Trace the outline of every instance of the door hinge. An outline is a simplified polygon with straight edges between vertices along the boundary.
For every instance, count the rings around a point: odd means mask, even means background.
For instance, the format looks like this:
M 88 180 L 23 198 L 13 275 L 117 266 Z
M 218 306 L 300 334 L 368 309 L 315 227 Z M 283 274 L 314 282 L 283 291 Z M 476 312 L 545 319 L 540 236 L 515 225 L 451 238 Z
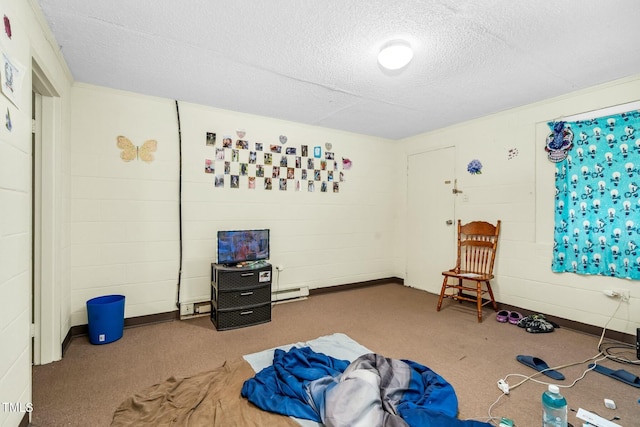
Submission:
M 31 338 L 34 338 L 36 334 L 36 327 L 34 323 L 30 324 L 30 334 Z
M 34 119 L 32 119 L 32 127 L 31 131 L 33 135 L 34 134 L 36 133 L 36 120 Z

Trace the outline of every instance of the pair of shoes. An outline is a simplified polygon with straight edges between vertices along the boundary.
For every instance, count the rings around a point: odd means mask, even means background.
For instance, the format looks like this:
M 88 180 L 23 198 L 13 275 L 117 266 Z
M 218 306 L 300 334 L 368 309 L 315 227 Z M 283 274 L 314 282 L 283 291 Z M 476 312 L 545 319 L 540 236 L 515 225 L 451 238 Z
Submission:
M 524 355 L 518 355 L 516 358 L 519 362 L 534 369 L 555 380 L 564 380 L 565 378 L 563 374 L 550 368 L 545 361 L 537 357 Z
M 503 310 L 500 310 L 496 315 L 496 320 L 501 323 L 509 322 L 511 324 L 516 325 L 524 317 L 519 312 Z
M 540 314 L 532 314 L 527 316 L 526 316 L 521 319 L 520 320 L 517 325 L 522 328 L 526 328 L 530 326 L 534 321 L 541 320 L 546 320 L 544 315 Z
M 595 364 L 590 364 L 588 368 L 592 368 L 595 371 L 612 378 L 623 382 L 634 387 L 640 388 L 640 378 L 634 374 L 622 369 L 618 370 L 614 370 L 606 367 Z
M 522 318 L 517 324 L 520 327 L 525 328 L 527 332 L 534 333 L 546 333 L 551 332 L 560 327 L 555 323 L 547 320 L 543 314 L 533 314 Z
M 526 327 L 526 331 L 530 333 L 546 333 L 553 332 L 555 328 L 554 328 L 553 324 L 548 321 L 544 320 L 534 320 Z
M 557 324 L 551 321 L 546 319 L 546 317 L 542 314 L 532 314 L 521 318 L 517 324 L 519 327 L 526 328 L 530 327 L 533 324 L 542 321 L 546 322 L 552 325 L 555 329 L 561 328 Z

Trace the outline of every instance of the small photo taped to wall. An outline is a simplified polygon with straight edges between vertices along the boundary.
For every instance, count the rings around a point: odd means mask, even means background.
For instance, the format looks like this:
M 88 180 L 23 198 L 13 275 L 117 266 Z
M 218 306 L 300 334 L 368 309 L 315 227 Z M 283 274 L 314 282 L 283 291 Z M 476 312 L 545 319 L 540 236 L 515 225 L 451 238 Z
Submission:
M 214 146 L 216 142 L 216 133 L 211 132 L 207 132 L 206 135 L 206 145 L 209 146 Z

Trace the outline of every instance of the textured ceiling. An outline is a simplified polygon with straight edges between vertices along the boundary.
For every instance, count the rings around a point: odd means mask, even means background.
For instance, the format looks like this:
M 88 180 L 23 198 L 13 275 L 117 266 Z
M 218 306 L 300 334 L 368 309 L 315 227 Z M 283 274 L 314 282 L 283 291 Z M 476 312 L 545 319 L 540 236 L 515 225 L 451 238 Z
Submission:
M 75 80 L 102 86 L 386 138 L 399 139 L 631 75 L 640 73 L 640 3 L 636 0 L 567 0 L 549 1 L 511 0 L 183 0 L 38 0 Z M 409 41 L 416 51 L 412 63 L 398 73 L 383 72 L 375 58 L 384 42 L 401 37 Z

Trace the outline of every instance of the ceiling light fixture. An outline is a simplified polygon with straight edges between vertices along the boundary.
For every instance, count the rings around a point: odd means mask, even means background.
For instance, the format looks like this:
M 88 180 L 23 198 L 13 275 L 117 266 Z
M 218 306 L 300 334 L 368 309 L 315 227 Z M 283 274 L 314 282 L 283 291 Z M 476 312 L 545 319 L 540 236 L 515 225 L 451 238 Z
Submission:
M 381 66 L 389 70 L 397 70 L 403 68 L 412 60 L 414 53 L 409 43 L 403 40 L 394 40 L 384 45 L 380 51 L 378 57 L 378 61 Z

